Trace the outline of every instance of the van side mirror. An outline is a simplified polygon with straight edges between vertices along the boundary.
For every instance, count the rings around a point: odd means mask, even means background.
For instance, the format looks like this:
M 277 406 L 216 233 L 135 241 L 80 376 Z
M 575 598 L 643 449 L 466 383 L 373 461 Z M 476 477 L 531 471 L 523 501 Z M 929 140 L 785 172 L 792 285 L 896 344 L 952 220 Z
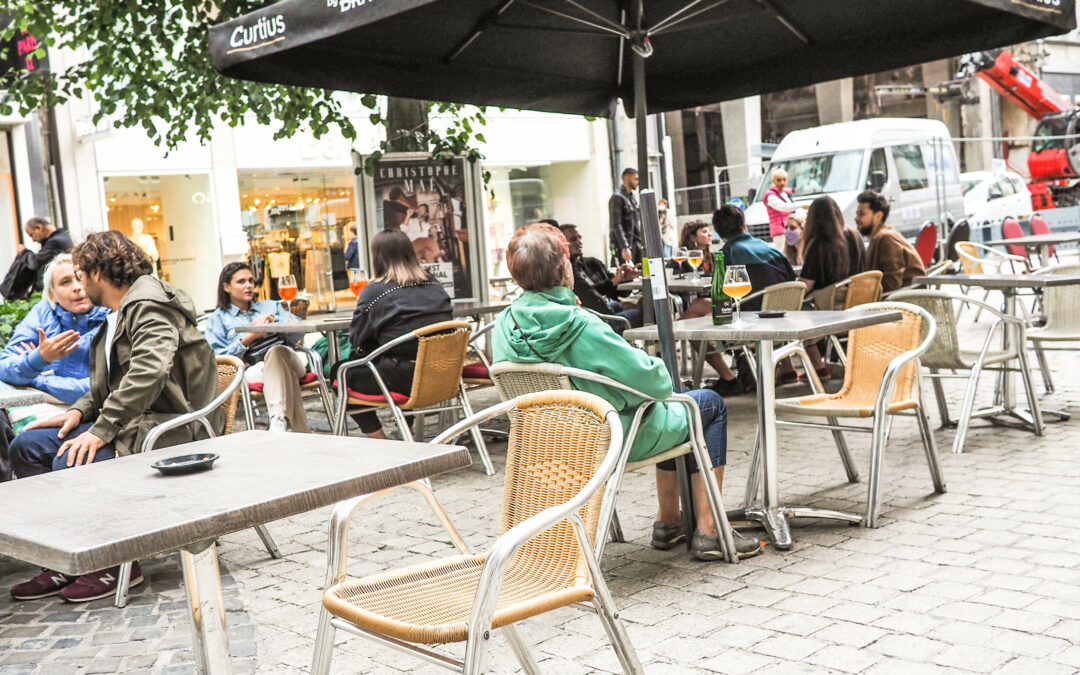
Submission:
M 872 171 L 867 182 L 867 187 L 872 190 L 879 192 L 883 189 L 886 183 L 886 177 L 884 171 Z
M 757 192 L 755 188 L 752 187 L 748 189 L 747 198 L 747 203 L 750 204 L 755 200 Z

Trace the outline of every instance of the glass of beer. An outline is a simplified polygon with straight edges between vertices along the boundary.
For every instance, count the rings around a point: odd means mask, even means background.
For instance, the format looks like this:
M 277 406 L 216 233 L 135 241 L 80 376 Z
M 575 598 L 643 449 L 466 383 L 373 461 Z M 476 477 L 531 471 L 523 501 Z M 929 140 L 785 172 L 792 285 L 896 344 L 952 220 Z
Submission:
M 723 279 L 722 292 L 735 300 L 735 317 L 730 325 L 735 326 L 742 325 L 740 305 L 741 299 L 751 292 L 751 284 L 746 267 L 741 265 L 733 265 L 726 268 L 725 278 Z
M 290 274 L 278 277 L 278 291 L 279 295 L 286 303 L 286 310 L 290 312 L 291 306 L 291 301 L 295 299 L 297 295 L 297 283 L 294 275 Z
M 692 268 L 692 278 L 698 278 L 699 274 L 698 270 L 703 262 L 703 251 L 695 249 L 687 251 L 687 261 Z
M 687 260 L 688 252 L 686 248 L 677 248 L 672 256 L 672 260 L 678 264 L 678 276 L 682 278 L 682 268 L 683 262 Z
M 366 273 L 362 268 L 351 268 L 348 272 L 350 289 L 353 294 L 358 297 L 361 292 L 369 283 Z

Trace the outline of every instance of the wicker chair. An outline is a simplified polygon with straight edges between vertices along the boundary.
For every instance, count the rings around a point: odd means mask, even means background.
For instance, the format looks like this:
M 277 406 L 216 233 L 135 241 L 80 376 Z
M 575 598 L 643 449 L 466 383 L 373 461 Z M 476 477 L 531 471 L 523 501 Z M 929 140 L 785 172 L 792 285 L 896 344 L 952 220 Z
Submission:
M 760 298 L 760 311 L 798 311 L 802 309 L 806 292 L 806 286 L 802 282 L 793 281 L 774 284 L 747 296 L 742 300 L 742 304 Z M 751 371 L 756 382 L 757 375 L 753 368 L 756 361 L 750 344 L 742 344 L 740 348 L 751 366 Z M 704 359 L 701 359 L 700 364 L 695 362 L 695 369 L 699 366 L 703 369 Z M 696 381 L 700 381 L 702 374 L 696 370 Z M 806 368 L 810 368 L 809 359 L 802 363 Z
M 812 296 L 815 306 L 820 310 L 845 310 L 860 305 L 877 302 L 880 298 L 883 273 L 877 270 L 870 270 L 850 277 L 817 291 L 813 292 Z M 827 359 L 831 358 L 831 352 L 835 351 L 841 364 L 846 365 L 846 357 L 839 335 L 833 335 L 829 337 L 829 353 L 825 354 Z
M 1075 310 L 1080 304 L 1080 286 L 1074 285 L 1048 287 L 1042 290 L 1042 303 L 1045 322 L 1043 326 L 1027 329 L 1027 338 L 1034 348 L 1047 393 L 1054 390 L 1049 366 L 1044 351 L 1075 350 L 1079 347 L 1048 347 L 1043 343 L 1056 344 L 1071 342 L 1080 342 L 1080 314 Z M 1080 275 L 1080 264 L 1068 263 L 1041 268 L 1036 274 Z
M 333 419 L 333 432 L 337 435 L 347 435 L 346 416 L 351 410 L 379 408 L 389 408 L 402 437 L 407 441 L 414 441 L 405 416 L 461 409 L 466 417 L 472 416 L 472 411 L 462 380 L 462 373 L 471 335 L 470 325 L 464 321 L 448 321 L 434 324 L 417 329 L 388 342 L 362 358 L 345 362 L 339 366 L 335 383 L 337 394 L 337 411 Z M 413 382 L 409 394 L 391 392 L 379 374 L 375 364 L 378 357 L 402 344 L 414 340 L 418 342 Z M 368 367 L 383 394 L 371 396 L 360 394 L 347 388 L 347 373 L 357 367 Z M 494 470 L 480 429 L 471 429 L 471 435 L 487 475 L 494 475 Z M 457 404 L 442 405 L 451 399 L 457 399 Z
M 224 355 L 216 357 L 217 371 L 217 397 L 201 409 L 172 419 L 155 426 L 147 434 L 142 444 L 141 453 L 153 450 L 159 438 L 169 430 L 197 422 L 201 423 L 210 437 L 217 436 L 218 432 L 210 423 L 209 416 L 220 408 L 223 414 L 223 424 L 221 434 L 228 434 L 233 431 L 245 369 L 244 363 L 238 357 Z M 132 564 L 128 562 L 120 566 L 114 603 L 116 607 L 125 607 L 127 602 Z M 281 554 L 265 525 L 259 525 L 254 528 L 272 558 L 281 559 Z
M 328 420 L 332 425 L 334 418 L 334 408 L 329 386 L 323 374 L 324 370 L 322 360 L 318 353 L 309 348 L 299 345 L 293 348 L 305 354 L 308 361 L 308 372 L 300 379 L 300 388 L 302 396 L 307 393 L 316 393 L 319 397 Z M 246 427 L 249 430 L 255 429 L 255 420 L 257 415 L 255 405 L 259 401 L 263 399 L 262 387 L 250 383 L 245 387 L 241 387 L 241 398 L 243 405 Z
M 435 501 L 426 482 L 410 484 L 426 495 L 459 550 L 458 555 L 352 580 L 345 580 L 349 518 L 369 497 L 361 497 L 339 503 L 331 516 L 328 573 L 311 672 L 317 675 L 329 673 L 337 628 L 356 634 L 463 673 L 484 673 L 491 630 L 501 628 L 526 673 L 540 671 L 516 629 L 515 622 L 576 603 L 591 602 L 602 621 L 625 672 L 643 672 L 605 583 L 592 546 L 599 528 L 604 488 L 617 478 L 623 443 L 620 417 L 606 401 L 589 393 L 560 391 L 522 396 L 474 415 L 441 434 L 433 443 L 447 442 L 497 415 L 510 414 L 510 426 L 500 536 L 486 553 L 472 554 Z M 464 660 L 457 660 L 424 646 L 465 642 Z
M 1019 361 L 1029 405 L 1032 411 L 1037 435 L 1042 435 L 1042 422 L 1025 348 L 1025 326 L 1023 320 L 1003 313 L 989 305 L 969 298 L 955 296 L 941 291 L 913 290 L 894 293 L 892 300 L 914 304 L 925 309 L 937 322 L 936 336 L 928 350 L 921 358 L 921 364 L 929 370 L 943 426 L 953 425 L 940 380 L 947 377 L 960 377 L 968 380 L 960 416 L 956 422 L 957 430 L 952 449 L 954 453 L 962 453 L 971 418 L 983 416 L 973 410 L 980 373 L 988 366 L 1003 366 L 1012 361 Z M 978 351 L 963 349 L 958 334 L 954 302 L 978 306 L 994 318 Z M 996 338 L 1000 340 L 999 329 L 1016 331 L 1009 350 L 993 347 Z M 969 372 L 961 375 L 941 373 L 946 370 L 954 372 L 960 370 Z
M 553 390 L 568 390 L 575 389 L 572 379 L 600 384 L 621 390 L 643 400 L 637 409 L 625 441 L 618 477 L 606 490 L 601 520 L 601 532 L 611 531 L 615 540 L 621 542 L 625 541 L 615 507 L 622 474 L 656 465 L 660 462 L 693 453 L 700 467 L 711 467 L 711 460 L 705 445 L 699 410 L 692 398 L 683 394 L 675 394 L 664 401 L 685 406 L 691 418 L 689 441 L 642 460 L 629 463 L 628 458 L 641 419 L 650 406 L 658 401 L 639 391 L 599 374 L 554 363 L 527 363 L 501 362 L 492 365 L 491 374 L 501 398 L 506 401 L 525 394 Z M 720 487 L 711 471 L 701 470 L 710 507 L 721 535 L 726 560 L 732 563 L 739 562 L 734 550 L 733 537 L 722 500 Z M 694 508 L 690 495 L 689 476 L 682 486 L 684 518 L 688 519 Z M 596 557 L 601 559 L 606 541 L 603 536 L 596 543 Z M 692 529 L 692 523 L 686 522 L 687 529 Z
M 1013 264 L 1017 262 L 1024 263 L 1025 258 L 1008 254 L 987 246 L 968 241 L 956 242 L 956 251 L 959 257 L 962 272 L 969 275 L 988 274 L 1001 274 L 1013 271 Z M 986 288 L 980 300 L 985 303 L 990 296 L 991 290 Z M 978 321 L 981 314 L 981 308 L 977 308 L 974 320 Z M 965 294 L 969 291 L 964 287 L 960 288 Z M 1004 269 L 1006 265 L 1010 266 L 1008 270 Z
M 872 418 L 873 427 L 777 420 L 777 424 L 848 430 L 872 433 L 870 474 L 866 515 L 862 523 L 864 527 L 877 527 L 881 476 L 885 448 L 888 440 L 889 416 L 912 411 L 918 422 L 935 491 L 941 493 L 946 490 L 938 463 L 935 444 L 922 401 L 922 390 L 918 358 L 930 348 L 936 332 L 936 322 L 926 310 L 911 304 L 888 302 L 865 305 L 860 309 L 880 311 L 899 310 L 904 314 L 901 321 L 857 329 L 849 332 L 848 351 L 849 363 L 841 389 L 835 394 L 817 394 L 777 400 L 776 412 L 797 416 Z

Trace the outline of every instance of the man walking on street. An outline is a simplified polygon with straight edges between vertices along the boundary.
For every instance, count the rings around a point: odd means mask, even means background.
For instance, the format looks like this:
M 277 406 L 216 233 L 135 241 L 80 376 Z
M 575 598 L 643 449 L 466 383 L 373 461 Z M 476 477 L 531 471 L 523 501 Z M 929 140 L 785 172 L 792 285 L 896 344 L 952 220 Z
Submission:
M 891 209 L 887 199 L 875 191 L 866 190 L 857 197 L 858 204 L 855 219 L 859 232 L 869 240 L 866 270 L 878 270 L 883 273 L 881 288 L 883 294 L 911 285 L 914 278 L 925 275 L 926 271 L 922 260 L 915 249 L 903 236 L 885 223 Z
M 610 239 L 615 263 L 625 262 L 632 263 L 640 262 L 644 250 L 640 210 L 633 193 L 637 189 L 639 182 L 638 171 L 633 168 L 627 168 L 622 173 L 622 184 L 609 200 L 610 227 Z
M 216 395 L 217 373 L 214 353 L 196 326 L 195 305 L 185 293 L 151 276 L 153 265 L 141 248 L 118 232 L 109 231 L 92 234 L 72 252 L 76 270 L 92 303 L 112 310 L 90 347 L 90 390 L 61 415 L 31 423 L 12 443 L 14 471 L 21 478 L 139 452 L 147 432 L 158 424 L 207 405 Z M 116 590 L 118 567 L 73 578 L 49 569 L 11 590 L 14 599 L 31 599 L 60 593 L 66 601 L 81 602 L 111 596 Z M 175 429 L 163 435 L 159 447 L 189 442 L 204 434 L 198 424 Z M 143 581 L 137 562 L 131 572 L 131 586 Z

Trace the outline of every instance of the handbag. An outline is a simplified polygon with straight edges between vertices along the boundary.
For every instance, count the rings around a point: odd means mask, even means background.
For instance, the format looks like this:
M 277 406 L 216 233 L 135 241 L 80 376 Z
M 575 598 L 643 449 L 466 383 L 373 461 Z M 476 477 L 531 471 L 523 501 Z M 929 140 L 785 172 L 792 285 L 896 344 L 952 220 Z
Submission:
M 270 333 L 260 338 L 249 345 L 243 356 L 243 360 L 248 366 L 261 362 L 272 348 L 278 345 L 283 345 L 290 346 L 289 343 L 283 335 L 279 333 Z

